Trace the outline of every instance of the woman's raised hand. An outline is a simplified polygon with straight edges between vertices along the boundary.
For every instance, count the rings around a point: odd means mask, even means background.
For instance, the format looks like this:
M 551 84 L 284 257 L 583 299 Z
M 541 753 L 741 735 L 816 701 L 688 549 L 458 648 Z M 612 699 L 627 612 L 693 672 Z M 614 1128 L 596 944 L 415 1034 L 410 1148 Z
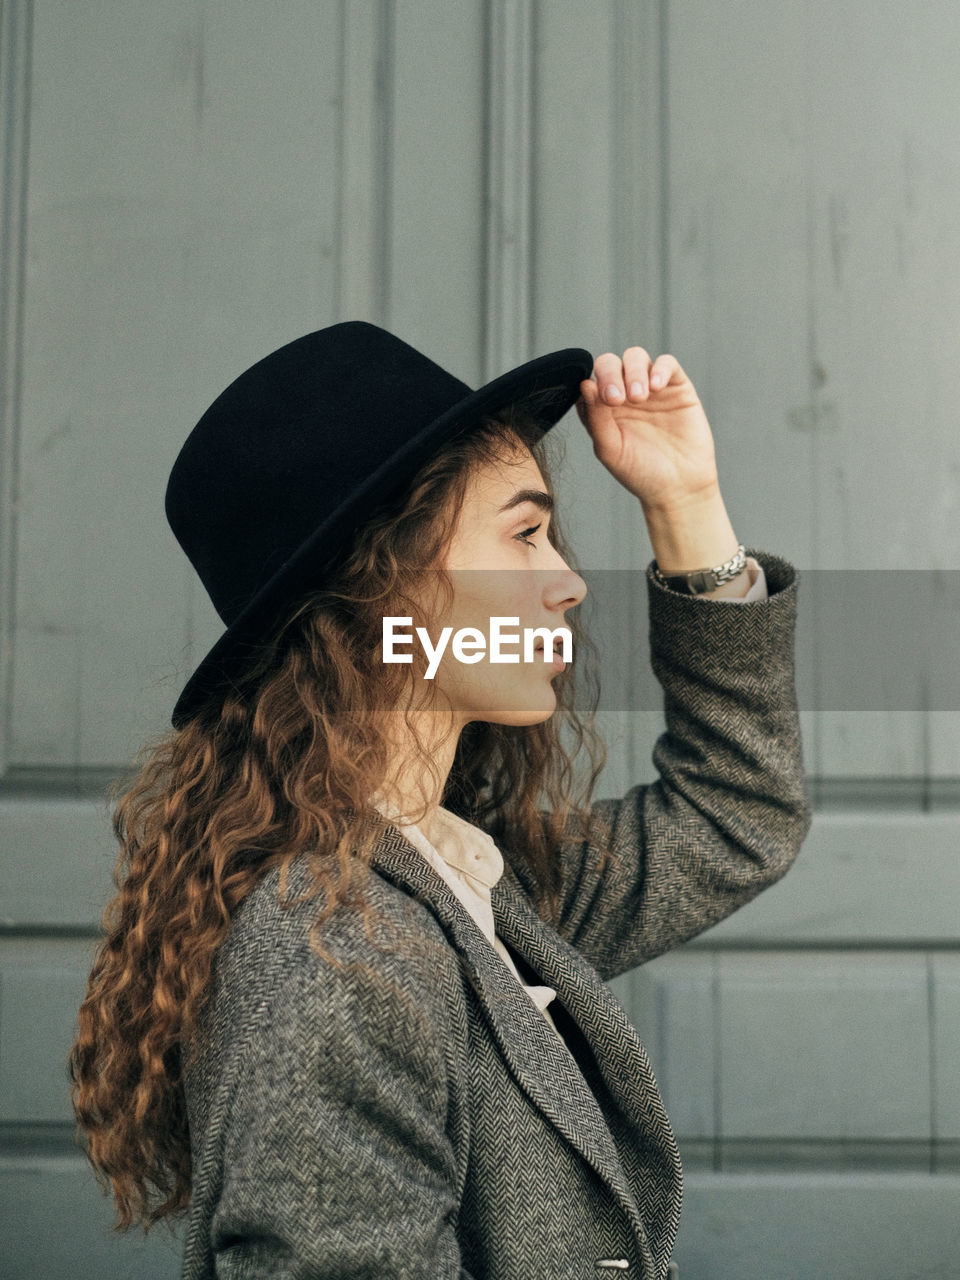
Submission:
M 624 351 L 622 358 L 610 352 L 596 357 L 592 378 L 581 382 L 581 397 L 577 403 L 578 414 L 591 437 L 595 455 L 619 482 L 639 498 L 645 510 L 667 513 L 711 498 L 719 491 L 713 437 L 706 415 L 691 382 L 673 355 L 663 354 L 652 360 L 644 348 L 635 345 Z

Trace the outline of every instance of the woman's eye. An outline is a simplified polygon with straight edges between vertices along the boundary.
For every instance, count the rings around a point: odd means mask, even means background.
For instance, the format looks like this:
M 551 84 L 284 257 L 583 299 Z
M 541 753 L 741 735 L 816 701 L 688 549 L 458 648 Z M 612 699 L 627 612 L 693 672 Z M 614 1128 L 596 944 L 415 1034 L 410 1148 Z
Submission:
M 517 539 L 536 549 L 536 544 L 529 541 L 529 537 L 540 529 L 542 525 L 542 523 L 522 531 L 516 535 Z

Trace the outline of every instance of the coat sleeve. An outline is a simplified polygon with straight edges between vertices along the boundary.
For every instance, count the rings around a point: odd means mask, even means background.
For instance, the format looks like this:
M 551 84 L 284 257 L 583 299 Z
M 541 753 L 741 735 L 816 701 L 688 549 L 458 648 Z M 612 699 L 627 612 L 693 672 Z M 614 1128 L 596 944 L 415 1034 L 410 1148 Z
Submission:
M 769 599 L 737 604 L 682 595 L 659 585 L 647 568 L 651 664 L 663 689 L 666 727 L 652 752 L 659 779 L 632 787 L 622 798 L 598 800 L 593 807 L 611 826 L 610 857 L 604 867 L 596 844 L 581 840 L 564 841 L 561 851 L 564 884 L 559 932 L 583 953 L 606 980 L 671 949 L 732 913 L 786 873 L 810 827 L 811 814 L 805 786 L 794 675 L 794 644 L 798 575 L 788 561 L 751 550 L 765 570 Z
M 448 1058 L 449 1034 L 421 999 L 422 989 L 402 968 L 353 962 L 343 972 L 327 965 L 294 969 L 271 999 L 271 1007 L 246 1051 L 223 1131 L 221 1195 L 211 1221 L 211 1248 L 217 1277 L 298 1280 L 347 1280 L 351 1277 L 471 1279 L 462 1266 L 454 1227 L 459 1199 L 455 1157 L 447 1129 L 450 1112 Z

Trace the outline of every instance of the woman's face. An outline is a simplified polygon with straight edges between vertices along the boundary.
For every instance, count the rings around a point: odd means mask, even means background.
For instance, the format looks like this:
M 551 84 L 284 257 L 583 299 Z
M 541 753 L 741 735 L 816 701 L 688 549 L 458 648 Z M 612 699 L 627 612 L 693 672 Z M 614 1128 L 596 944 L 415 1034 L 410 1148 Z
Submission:
M 542 647 L 524 661 L 523 629 L 544 628 L 551 631 L 570 624 L 564 614 L 584 599 L 587 589 L 584 580 L 570 568 L 548 539 L 551 502 L 541 473 L 531 453 L 525 447 L 509 460 L 483 466 L 470 480 L 444 564 L 455 590 L 451 608 L 439 621 L 454 629 L 433 679 L 451 703 L 460 725 L 476 720 L 512 725 L 531 725 L 547 720 L 557 705 L 553 684 L 563 670 Z M 453 652 L 453 636 L 462 628 L 476 628 L 488 640 L 481 660 L 473 664 L 460 661 Z M 513 662 L 491 662 L 492 618 L 519 619 L 501 625 L 504 637 L 501 652 L 519 658 Z M 440 636 L 430 633 L 430 640 L 435 647 Z M 519 636 L 519 642 L 508 643 L 508 635 Z

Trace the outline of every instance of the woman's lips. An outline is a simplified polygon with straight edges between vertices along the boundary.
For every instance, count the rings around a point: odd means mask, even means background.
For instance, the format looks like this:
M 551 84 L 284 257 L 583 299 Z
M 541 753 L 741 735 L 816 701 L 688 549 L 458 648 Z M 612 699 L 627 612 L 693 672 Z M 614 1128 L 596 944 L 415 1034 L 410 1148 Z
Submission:
M 556 650 L 554 650 L 552 666 L 558 671 L 564 671 L 566 665 L 560 653 Z M 536 652 L 541 653 L 544 651 L 544 645 L 541 643 L 534 647 Z

